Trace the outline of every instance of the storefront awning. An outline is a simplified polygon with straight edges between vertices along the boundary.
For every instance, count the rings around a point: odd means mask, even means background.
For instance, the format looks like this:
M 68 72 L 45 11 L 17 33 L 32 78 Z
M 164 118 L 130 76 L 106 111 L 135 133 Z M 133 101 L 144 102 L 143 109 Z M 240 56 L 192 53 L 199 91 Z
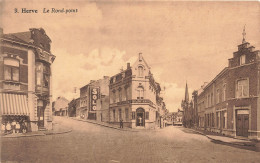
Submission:
M 29 110 L 28 106 L 27 99 L 26 95 L 13 94 L 9 93 L 0 93 L 0 115 L 29 115 Z

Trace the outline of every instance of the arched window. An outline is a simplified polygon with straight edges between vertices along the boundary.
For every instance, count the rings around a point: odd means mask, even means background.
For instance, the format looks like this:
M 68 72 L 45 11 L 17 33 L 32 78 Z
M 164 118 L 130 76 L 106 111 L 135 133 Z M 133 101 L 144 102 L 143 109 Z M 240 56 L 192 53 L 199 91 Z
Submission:
M 144 88 L 141 86 L 140 85 L 137 89 L 137 99 L 144 99 Z
M 141 77 L 143 76 L 143 67 L 142 66 L 138 66 L 138 76 Z

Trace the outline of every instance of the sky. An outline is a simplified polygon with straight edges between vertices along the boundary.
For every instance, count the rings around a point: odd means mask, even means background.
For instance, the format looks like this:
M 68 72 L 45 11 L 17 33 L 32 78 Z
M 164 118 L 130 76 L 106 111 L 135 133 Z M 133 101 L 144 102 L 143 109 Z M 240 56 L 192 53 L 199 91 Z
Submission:
M 118 73 L 122 67 L 126 68 L 127 62 L 134 63 L 140 52 L 150 67 L 156 81 L 160 83 L 162 88 L 166 88 L 162 94 L 168 111 L 177 111 L 185 94 L 185 84 L 188 83 L 190 98 L 192 91 L 199 89 L 204 82 L 210 82 L 224 67 L 228 66 L 228 59 L 233 57 L 233 52 L 237 51 L 237 45 L 241 44 L 244 25 L 246 25 L 246 40 L 258 50 L 260 49 L 260 7 L 259 2 L 158 2 L 121 2 L 113 1 L 89 2 L 81 0 L 67 1 L 60 1 L 56 0 L 50 1 L 31 0 L 25 1 L 5 1 L 1 0 L 1 26 L 5 33 L 11 33 L 27 31 L 31 28 L 43 28 L 52 41 L 51 52 L 57 57 L 52 65 L 53 85 L 53 99 L 62 96 L 70 100 L 78 96 L 79 90 L 76 95 L 73 91 L 75 87 L 79 88 L 89 83 L 90 80 L 95 80 Z M 77 9 L 78 13 L 43 13 L 43 8 L 50 9 Z M 38 10 L 38 13 L 13 13 L 16 7 L 19 12 L 22 8 Z

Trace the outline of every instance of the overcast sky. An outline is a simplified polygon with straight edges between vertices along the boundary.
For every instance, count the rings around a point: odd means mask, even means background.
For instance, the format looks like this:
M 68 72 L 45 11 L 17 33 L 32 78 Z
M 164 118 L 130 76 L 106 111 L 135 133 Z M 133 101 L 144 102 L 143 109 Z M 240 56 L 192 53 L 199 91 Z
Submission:
M 149 65 L 156 80 L 161 86 L 166 88 L 164 96 L 167 108 L 171 111 L 175 111 L 180 107 L 181 101 L 184 97 L 186 80 L 188 82 L 189 92 L 191 94 L 193 90 L 198 89 L 204 82 L 212 80 L 224 67 L 228 65 L 228 60 L 237 49 L 237 45 L 242 42 L 242 33 L 244 25 L 246 24 L 246 40 L 259 50 L 260 46 L 260 7 L 259 2 L 144 2 L 140 3 L 132 2 L 108 2 L 90 3 L 82 1 L 68 1 L 56 2 L 48 1 L 26 1 L 22 2 L 18 1 L 6 2 L 2 1 L 2 22 L 1 27 L 3 27 L 5 33 L 10 33 L 27 31 L 31 28 L 44 28 L 47 34 L 52 39 L 51 51 L 57 57 L 53 65 L 53 93 L 54 99 L 59 96 L 63 96 L 69 99 L 73 98 L 73 87 L 79 88 L 86 84 L 91 80 L 100 79 L 105 75 L 111 76 L 119 72 L 123 65 L 124 69 L 127 62 L 133 63 L 137 59 L 138 53 L 142 52 L 145 59 Z M 72 13 L 68 14 L 62 13 L 52 13 L 46 14 L 42 13 L 43 8 L 72 9 L 77 9 L 78 13 Z M 39 9 L 37 14 L 14 13 L 14 8 Z

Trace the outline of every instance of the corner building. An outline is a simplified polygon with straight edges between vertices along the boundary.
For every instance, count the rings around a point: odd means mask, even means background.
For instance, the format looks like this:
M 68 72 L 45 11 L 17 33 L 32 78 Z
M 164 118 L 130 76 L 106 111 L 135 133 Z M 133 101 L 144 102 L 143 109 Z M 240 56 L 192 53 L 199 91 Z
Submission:
M 115 75 L 110 78 L 109 91 L 110 102 L 109 109 L 109 122 L 113 124 L 119 124 L 121 119 L 123 120 L 124 126 L 132 128 L 143 128 L 147 129 L 154 128 L 160 126 L 160 120 L 161 116 L 160 113 L 160 109 L 166 110 L 166 107 L 161 107 L 161 105 L 165 105 L 162 98 L 159 96 L 161 89 L 159 83 L 156 83 L 151 72 L 150 73 L 150 68 L 144 59 L 141 52 L 137 61 L 136 61 L 131 68 L 129 62 L 127 65 L 127 69 L 123 70 L 119 73 Z M 160 105 L 157 104 L 160 103 Z
M 51 106 L 52 102 L 52 77 L 51 66 L 55 58 L 55 57 L 51 52 L 51 41 L 42 28 L 37 29 L 32 27 L 29 31 L 9 34 L 3 34 L 3 30 L 1 29 L 0 37 L 1 41 L 0 48 L 1 51 L 0 56 L 0 116 L 3 124 L 14 120 L 19 122 L 24 119 L 27 123 L 27 127 L 28 131 L 36 131 L 42 129 L 52 129 L 52 110 Z
M 208 84 L 202 87 L 203 90 L 198 93 L 198 111 L 199 127 L 209 131 L 216 132 L 236 137 L 246 137 L 252 139 L 260 139 L 260 52 L 243 39 L 242 44 L 238 45 L 238 51 L 233 53 L 233 58 L 229 58 L 229 66 L 225 68 Z

